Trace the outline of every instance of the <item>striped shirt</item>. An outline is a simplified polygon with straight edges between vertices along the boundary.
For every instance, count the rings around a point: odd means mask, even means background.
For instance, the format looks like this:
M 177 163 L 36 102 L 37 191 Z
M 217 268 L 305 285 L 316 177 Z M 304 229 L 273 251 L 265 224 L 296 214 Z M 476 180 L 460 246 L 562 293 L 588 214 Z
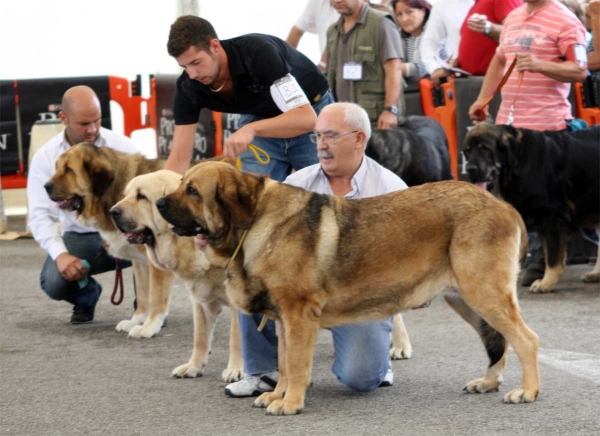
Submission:
M 527 12 L 527 5 L 523 5 L 510 13 L 506 18 L 496 53 L 505 63 L 505 73 L 518 53 L 528 52 L 541 60 L 561 63 L 568 47 L 574 44 L 585 44 L 586 36 L 585 29 L 576 16 L 560 3 L 552 0 L 545 6 L 531 13 Z M 514 69 L 502 90 L 502 101 L 496 121 L 497 124 L 506 124 L 513 101 L 515 101 L 514 118 L 513 126 L 538 130 L 562 130 L 566 128 L 565 120 L 572 119 L 571 106 L 568 100 L 571 84 L 557 81 L 539 73 L 525 72 L 520 90 L 517 95 L 519 73 Z
M 401 32 L 401 38 L 403 45 L 403 50 L 405 57 L 401 60 L 407 64 L 407 78 L 412 78 L 419 79 L 429 75 L 422 59 L 420 45 L 425 29 L 423 29 L 422 33 L 418 36 L 409 35 L 408 37 L 404 37 Z M 443 60 L 447 60 L 448 56 L 445 49 L 445 39 L 439 47 L 439 58 Z

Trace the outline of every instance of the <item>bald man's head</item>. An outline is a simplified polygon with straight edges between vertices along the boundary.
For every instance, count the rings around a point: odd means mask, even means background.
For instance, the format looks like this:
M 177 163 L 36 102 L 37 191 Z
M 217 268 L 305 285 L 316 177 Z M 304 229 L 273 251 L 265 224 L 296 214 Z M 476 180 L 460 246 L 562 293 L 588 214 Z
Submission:
M 72 146 L 80 142 L 94 142 L 98 137 L 100 132 L 101 114 L 101 108 L 99 100 L 95 93 L 90 87 L 84 86 L 75 86 L 66 91 L 62 99 L 62 109 L 59 116 L 65 125 L 65 132 L 67 140 Z

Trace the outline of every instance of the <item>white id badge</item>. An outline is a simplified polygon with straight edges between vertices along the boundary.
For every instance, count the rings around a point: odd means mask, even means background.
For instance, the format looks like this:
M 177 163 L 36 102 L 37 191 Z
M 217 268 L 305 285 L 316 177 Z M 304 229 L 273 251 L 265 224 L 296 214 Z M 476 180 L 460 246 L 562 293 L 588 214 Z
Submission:
M 288 74 L 287 75 L 275 81 L 270 88 L 271 95 L 278 108 L 283 112 L 285 112 L 289 110 L 303 105 L 310 104 L 308 99 L 300 86 L 292 75 Z
M 356 62 L 348 62 L 343 64 L 343 76 L 342 76 L 344 80 L 358 81 L 362 80 L 363 76 L 363 68 L 362 63 Z

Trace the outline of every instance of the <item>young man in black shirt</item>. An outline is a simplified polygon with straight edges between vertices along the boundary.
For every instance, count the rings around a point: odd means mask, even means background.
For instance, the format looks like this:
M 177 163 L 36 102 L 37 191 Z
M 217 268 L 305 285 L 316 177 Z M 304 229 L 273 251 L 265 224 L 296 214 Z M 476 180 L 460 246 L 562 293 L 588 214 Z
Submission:
M 192 156 L 194 140 L 200 111 L 204 108 L 221 112 L 241 114 L 239 129 L 224 141 L 223 154 L 230 159 L 240 156 L 243 166 L 243 170 L 270 175 L 272 179 L 283 181 L 291 172 L 319 162 L 316 148 L 308 136 L 313 132 L 320 110 L 334 101 L 326 78 L 310 60 L 279 38 L 260 34 L 250 34 L 227 40 L 219 40 L 213 27 L 207 20 L 194 16 L 181 16 L 171 27 L 167 48 L 169 53 L 185 70 L 178 79 L 173 108 L 175 123 L 174 142 L 165 168 L 182 173 L 186 171 Z M 268 351 L 277 348 L 273 322 L 259 334 L 256 330 L 261 318 L 240 314 L 240 325 L 246 373 L 250 375 L 242 381 L 229 385 L 227 391 L 236 391 L 235 396 L 245 396 L 263 392 L 259 376 L 265 377 L 264 356 L 274 359 L 267 366 L 276 366 L 277 358 Z M 247 148 L 248 144 L 254 144 L 267 152 L 271 158 L 268 165 L 261 165 Z M 253 380 L 259 380 L 255 387 Z
M 290 172 L 318 162 L 316 151 L 308 136 L 314 128 L 317 116 L 322 108 L 333 101 L 326 78 L 309 59 L 280 39 L 269 35 L 251 34 L 227 40 L 219 40 L 213 27 L 208 21 L 196 16 L 181 16 L 171 27 L 167 48 L 169 53 L 185 70 L 178 79 L 174 104 L 175 129 L 172 148 L 166 167 L 182 173 L 187 169 L 192 155 L 194 139 L 200 110 L 204 108 L 221 112 L 241 114 L 239 129 L 223 142 L 223 155 L 231 159 L 240 156 L 244 170 L 271 175 L 273 179 L 283 181 Z M 248 144 L 255 144 L 270 154 L 270 165 L 260 165 L 247 148 Z

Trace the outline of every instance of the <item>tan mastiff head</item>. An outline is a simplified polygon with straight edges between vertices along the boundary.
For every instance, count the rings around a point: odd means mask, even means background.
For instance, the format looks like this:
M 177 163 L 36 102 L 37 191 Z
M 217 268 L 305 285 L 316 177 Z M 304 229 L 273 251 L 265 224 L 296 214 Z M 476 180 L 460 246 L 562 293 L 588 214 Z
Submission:
M 58 157 L 56 164 L 56 172 L 44 186 L 50 198 L 62 209 L 68 211 L 76 211 L 79 215 L 94 198 L 98 198 L 103 196 L 114 180 L 114 174 L 111 164 L 95 145 L 88 143 L 81 143 L 73 146 Z
M 175 190 L 180 184 L 182 178 L 180 174 L 166 170 L 160 170 L 155 172 L 135 177 L 127 185 L 124 192 L 124 198 L 110 209 L 111 216 L 116 226 L 125 236 L 128 242 L 134 244 L 153 244 L 156 236 L 170 231 L 168 224 L 160 214 L 156 206 L 156 201 Z
M 250 227 L 253 217 L 258 195 L 263 188 L 266 177 L 240 171 L 226 163 L 216 162 L 203 162 L 193 167 L 186 172 L 180 185 L 174 192 L 157 201 L 158 210 L 167 221 L 173 225 L 173 232 L 184 236 L 205 235 L 208 242 L 215 246 L 230 245 L 226 242 L 239 230 L 244 230 Z

